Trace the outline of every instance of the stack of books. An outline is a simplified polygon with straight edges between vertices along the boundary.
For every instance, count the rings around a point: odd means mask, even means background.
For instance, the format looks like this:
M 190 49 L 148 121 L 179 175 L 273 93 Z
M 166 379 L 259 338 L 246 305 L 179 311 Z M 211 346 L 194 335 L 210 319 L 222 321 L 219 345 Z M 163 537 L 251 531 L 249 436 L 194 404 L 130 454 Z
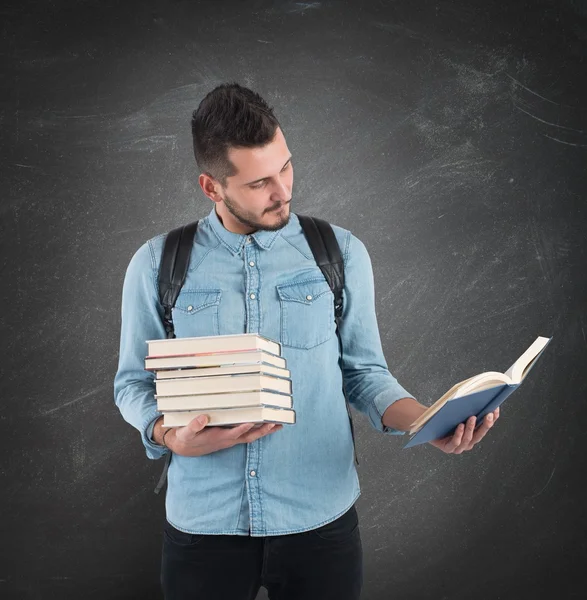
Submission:
M 147 340 L 148 354 L 145 359 L 145 369 L 157 373 L 155 378 L 157 409 L 164 414 L 163 427 L 184 426 L 200 414 L 206 414 L 208 418 L 207 426 L 231 427 L 246 422 L 295 424 L 296 417 L 293 405 L 291 372 L 287 368 L 286 360 L 281 355 L 281 344 L 255 333 Z

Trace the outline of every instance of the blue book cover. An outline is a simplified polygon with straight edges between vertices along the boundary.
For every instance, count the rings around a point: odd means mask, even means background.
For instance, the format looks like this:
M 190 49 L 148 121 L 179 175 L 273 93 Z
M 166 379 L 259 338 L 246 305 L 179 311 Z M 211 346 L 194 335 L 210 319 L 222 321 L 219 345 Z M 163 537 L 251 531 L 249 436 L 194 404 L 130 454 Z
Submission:
M 485 415 L 493 411 L 505 401 L 522 383 L 552 338 L 539 337 L 506 373 L 508 377 L 514 369 L 519 373 L 520 381 L 514 381 L 497 385 L 455 398 L 448 399 L 444 404 L 410 439 L 403 447 L 405 449 L 437 439 L 442 438 L 453 433 L 458 425 L 472 416 L 476 416 L 476 428 L 480 426 Z M 467 380 L 461 383 L 466 384 Z

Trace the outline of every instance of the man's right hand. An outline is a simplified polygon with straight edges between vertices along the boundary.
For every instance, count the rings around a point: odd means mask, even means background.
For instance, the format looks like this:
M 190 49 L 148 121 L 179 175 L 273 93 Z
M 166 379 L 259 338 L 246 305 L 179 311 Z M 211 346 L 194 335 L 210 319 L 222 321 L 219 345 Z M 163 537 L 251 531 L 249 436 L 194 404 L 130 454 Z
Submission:
M 206 423 L 202 424 L 195 418 L 185 426 L 173 427 L 174 431 L 169 432 L 165 438 L 165 444 L 176 454 L 190 457 L 201 456 L 242 443 L 250 443 L 264 436 L 282 429 L 283 424 L 267 423 L 262 424 L 258 427 L 254 427 L 259 423 L 244 423 L 229 429 L 216 426 L 206 427 Z M 160 426 L 159 420 L 162 424 L 163 417 L 159 418 L 155 425 L 154 433 Z

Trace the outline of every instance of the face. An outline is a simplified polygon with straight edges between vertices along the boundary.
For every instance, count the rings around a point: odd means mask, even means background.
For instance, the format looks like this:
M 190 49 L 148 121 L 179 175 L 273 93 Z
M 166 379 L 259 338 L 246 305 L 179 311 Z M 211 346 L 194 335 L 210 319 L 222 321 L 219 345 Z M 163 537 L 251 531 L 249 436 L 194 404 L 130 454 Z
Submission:
M 247 234 L 259 230 L 276 230 L 285 226 L 289 221 L 293 182 L 293 169 L 290 153 L 281 129 L 277 128 L 273 141 L 261 148 L 231 148 L 227 156 L 237 169 L 237 175 L 228 178 L 225 189 L 215 180 L 205 174 L 200 175 L 199 182 L 205 194 L 216 203 L 216 211 L 225 228 L 236 233 Z

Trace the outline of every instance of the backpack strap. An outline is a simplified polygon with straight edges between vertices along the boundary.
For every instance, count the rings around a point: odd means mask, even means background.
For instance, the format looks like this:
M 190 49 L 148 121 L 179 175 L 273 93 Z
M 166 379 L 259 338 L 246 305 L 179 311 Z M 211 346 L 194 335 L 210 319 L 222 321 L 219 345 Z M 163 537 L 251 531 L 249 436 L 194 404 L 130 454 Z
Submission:
M 344 265 L 342 255 L 332 227 L 327 221 L 314 217 L 302 215 L 297 215 L 307 240 L 314 255 L 316 261 L 328 282 L 335 296 L 335 320 L 338 326 L 342 314 L 343 302 L 342 293 L 344 286 Z
M 168 338 L 176 338 L 172 318 L 172 310 L 185 280 L 189 264 L 194 238 L 198 224 L 198 220 L 172 230 L 166 236 L 159 268 L 158 285 L 159 299 L 164 311 L 163 321 Z M 170 450 L 166 456 L 162 474 L 154 492 L 158 495 L 164 484 L 172 454 Z
M 344 264 L 339 245 L 331 225 L 326 221 L 316 217 L 297 214 L 298 218 L 316 261 L 331 288 L 334 295 L 335 320 L 339 346 L 339 364 L 342 372 L 343 367 L 342 363 L 343 351 L 342 342 L 340 334 L 340 324 L 343 308 Z M 357 456 L 353 422 L 345 386 L 343 374 L 343 391 L 352 434 L 355 463 L 359 464 Z
M 160 302 L 164 309 L 164 322 L 167 338 L 175 338 L 171 310 L 174 306 L 186 276 L 195 234 L 197 229 L 198 221 L 174 229 L 167 234 L 165 241 L 159 268 L 158 286 Z

